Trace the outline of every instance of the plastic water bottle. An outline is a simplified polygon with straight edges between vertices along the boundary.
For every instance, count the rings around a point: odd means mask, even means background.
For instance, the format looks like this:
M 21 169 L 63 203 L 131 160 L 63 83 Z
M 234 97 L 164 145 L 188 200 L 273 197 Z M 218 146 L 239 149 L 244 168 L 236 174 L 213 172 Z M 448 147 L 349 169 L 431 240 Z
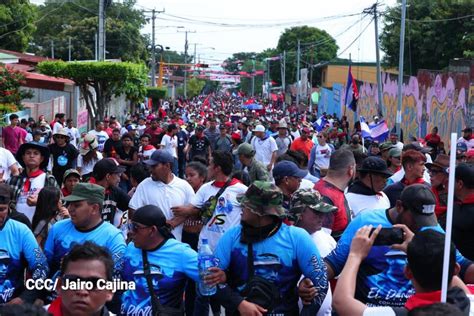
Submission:
M 210 296 L 216 294 L 216 286 L 211 286 L 207 285 L 204 281 L 204 277 L 210 274 L 209 268 L 217 266 L 217 262 L 208 243 L 208 239 L 202 239 L 201 246 L 198 253 L 198 265 L 200 280 L 198 286 L 199 291 L 202 296 Z

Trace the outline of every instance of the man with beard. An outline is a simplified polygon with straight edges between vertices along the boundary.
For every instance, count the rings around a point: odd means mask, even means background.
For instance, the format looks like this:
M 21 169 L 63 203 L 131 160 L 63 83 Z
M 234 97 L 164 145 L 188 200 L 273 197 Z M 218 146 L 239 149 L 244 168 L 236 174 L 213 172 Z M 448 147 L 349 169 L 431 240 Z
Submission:
M 458 139 L 457 141 L 458 145 L 459 143 L 463 143 L 466 144 L 467 148 L 467 150 L 470 149 L 474 148 L 474 138 L 472 134 L 472 128 L 468 127 L 463 130 L 463 136 Z
M 286 225 L 282 222 L 285 212 L 281 205 L 283 200 L 282 192 L 273 184 L 269 182 L 257 181 L 250 186 L 245 195 L 239 198 L 242 208 L 242 215 L 241 224 L 229 230 L 220 240 L 216 250 L 216 256 L 219 260 L 219 267 L 227 272 L 227 287 L 218 286 L 216 296 L 229 313 L 239 312 L 244 315 L 272 315 L 276 314 L 289 315 L 298 314 L 298 298 L 294 289 L 299 278 L 303 274 L 310 279 L 318 293 L 313 302 L 316 312 L 325 298 L 328 288 L 325 269 L 317 249 L 307 232 L 300 228 Z M 272 258 L 272 262 L 278 261 L 281 265 L 277 275 L 271 273 L 271 278 L 267 279 L 268 273 L 258 274 L 265 270 L 258 268 L 259 260 L 262 255 Z M 255 295 L 255 285 L 261 282 L 259 278 L 265 280 L 266 287 L 273 299 L 273 304 Z

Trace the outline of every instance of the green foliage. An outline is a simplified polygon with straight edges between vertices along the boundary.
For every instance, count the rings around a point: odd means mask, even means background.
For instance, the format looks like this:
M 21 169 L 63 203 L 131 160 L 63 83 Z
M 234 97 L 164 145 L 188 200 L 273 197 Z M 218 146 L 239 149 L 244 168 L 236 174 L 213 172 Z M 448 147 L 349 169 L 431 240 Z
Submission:
M 337 57 L 338 46 L 335 39 L 330 36 L 327 32 L 314 27 L 304 26 L 300 26 L 287 29 L 282 33 L 278 41 L 277 50 L 280 52 L 287 51 L 286 60 L 286 83 L 296 82 L 296 67 L 297 45 L 299 39 L 301 43 L 301 61 L 300 68 L 308 68 L 307 65 L 310 64 L 314 65 L 322 61 L 329 61 Z M 313 86 L 321 83 L 320 71 L 315 71 L 313 77 Z
M 224 61 L 225 66 L 223 68 L 228 71 L 231 72 L 236 72 L 240 70 L 240 65 L 244 62 L 251 59 L 255 56 L 257 55 L 257 53 L 251 52 L 238 52 L 240 53 L 235 53 Z
M 12 70 L 8 68 L 3 65 L 0 65 L 0 105 L 12 105 L 21 108 L 21 101 L 24 99 L 28 99 L 33 97 L 33 93 L 30 91 L 20 90 L 21 85 L 25 85 L 25 77 L 19 72 Z
M 28 46 L 28 44 L 32 38 L 32 35 L 35 30 L 33 22 L 36 16 L 36 11 L 34 6 L 27 0 L 2 0 L 0 6 L 0 48 L 19 51 L 24 51 Z
M 474 56 L 474 20 L 470 18 L 447 21 L 432 21 L 436 20 L 445 20 L 472 14 L 473 10 L 472 1 L 453 1 L 431 0 L 419 0 L 411 2 L 407 9 L 407 17 L 405 35 L 404 72 L 415 76 L 418 69 L 426 69 L 441 70 L 448 66 L 450 59 Z M 380 36 L 381 48 L 385 53 L 384 62 L 391 66 L 399 66 L 400 23 L 401 9 L 398 5 L 387 9 L 384 19 L 384 29 Z M 420 23 L 422 21 L 427 23 Z
M 74 81 L 79 87 L 85 98 L 89 113 L 92 118 L 104 119 L 108 104 L 113 96 L 119 96 L 123 94 L 133 103 L 137 103 L 142 101 L 146 95 L 147 69 L 143 64 L 137 64 L 125 62 L 76 62 L 49 61 L 38 64 L 37 69 L 42 73 L 52 76 L 68 78 Z M 90 89 L 95 90 L 96 99 L 94 99 Z
M 167 89 L 166 88 L 154 87 L 148 87 L 146 88 L 147 92 L 146 96 L 152 99 L 154 104 L 156 102 L 157 102 L 161 99 L 167 98 L 166 97 L 167 93 Z
M 247 94 L 247 95 L 251 95 L 252 87 L 252 78 L 247 78 L 241 77 L 241 81 L 240 86 L 241 90 Z M 263 75 L 259 75 L 254 77 L 254 95 L 258 95 L 262 93 Z M 253 60 L 247 60 L 242 66 L 242 71 L 252 73 L 253 69 Z M 260 62 L 259 60 L 255 60 L 255 70 L 265 70 L 265 62 Z
M 191 99 L 192 98 L 200 94 L 206 84 L 205 80 L 194 78 L 192 78 L 187 80 L 187 98 Z M 184 87 L 180 87 L 176 90 L 176 94 L 182 96 L 184 95 Z
M 36 22 L 37 30 L 34 35 L 34 39 L 31 50 L 41 55 L 50 56 L 51 52 L 51 40 L 54 41 L 55 58 L 68 60 L 68 48 L 69 36 L 71 40 L 72 60 L 93 60 L 95 56 L 95 36 L 98 26 L 98 0 L 78 0 L 67 2 L 50 0 L 38 8 L 40 16 L 53 12 L 49 17 Z M 125 61 L 146 61 L 148 57 L 147 47 L 148 39 L 140 33 L 140 29 L 145 25 L 146 21 L 142 12 L 134 8 L 135 0 L 128 0 L 121 3 L 114 1 L 106 11 L 106 59 L 121 59 Z

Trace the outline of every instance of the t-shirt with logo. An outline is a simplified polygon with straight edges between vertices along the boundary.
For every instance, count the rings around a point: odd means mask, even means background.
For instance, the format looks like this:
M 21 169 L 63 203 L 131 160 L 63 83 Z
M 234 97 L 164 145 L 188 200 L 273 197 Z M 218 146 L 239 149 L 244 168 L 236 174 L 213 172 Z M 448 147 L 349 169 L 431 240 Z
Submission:
M 46 258 L 38 245 L 34 236 L 30 229 L 24 224 L 12 219 L 8 218 L 0 230 L 0 306 L 12 299 L 14 294 L 18 294 L 22 290 L 24 283 L 24 278 L 25 258 L 29 269 L 32 273 L 31 278 L 35 280 L 44 279 L 48 276 L 49 270 Z
M 203 227 L 200 234 L 199 245 L 203 239 L 207 239 L 212 250 L 214 250 L 219 240 L 226 231 L 240 223 L 241 215 L 242 210 L 240 204 L 237 200 L 237 196 L 245 194 L 248 187 L 233 178 L 230 184 L 218 198 L 215 210 L 211 218 Z M 213 181 L 203 184 L 190 203 L 200 209 L 211 196 L 215 196 L 222 187 L 223 187 L 224 183 L 217 183 Z
M 71 144 L 69 143 L 62 147 L 61 147 L 56 144 L 51 144 L 48 146 L 51 153 L 53 165 L 52 172 L 56 179 L 59 184 L 61 184 L 63 179 L 64 172 L 69 169 L 73 168 L 76 164 L 76 159 L 79 154 L 78 150 Z
M 192 135 L 189 140 L 189 145 L 191 145 L 192 146 L 189 153 L 190 159 L 192 161 L 193 157 L 200 156 L 207 157 L 208 155 L 210 143 L 209 139 L 205 136 L 199 137 L 195 135 Z
M 72 128 L 66 127 L 64 128 L 68 135 L 70 139 L 69 138 L 69 143 L 73 145 L 73 146 L 77 148 L 78 147 L 77 143 L 80 138 L 80 134 L 77 128 L 73 127 Z
M 115 220 L 117 212 L 124 212 L 128 209 L 128 205 L 131 198 L 123 191 L 119 188 L 111 187 L 105 190 L 104 202 L 102 210 L 102 219 L 116 226 L 121 224 L 120 218 L 117 220 Z
M 394 251 L 388 246 L 372 246 L 368 255 L 361 265 L 357 276 L 355 298 L 360 301 L 369 306 L 383 306 L 402 307 L 408 298 L 415 293 L 412 283 L 404 276 L 404 269 L 406 265 L 406 254 L 398 251 Z M 348 257 L 351 243 L 358 229 L 366 225 L 372 225 L 375 227 L 380 224 L 383 228 L 390 228 L 395 224 L 390 221 L 387 209 L 379 209 L 359 213 L 347 227 L 337 244 L 336 249 L 327 256 L 325 260 L 331 267 L 334 271 L 336 275 L 340 274 Z M 472 263 L 465 258 L 456 250 L 456 260 L 461 266 L 461 271 L 463 271 Z M 442 232 L 441 226 L 437 226 L 421 228 L 423 229 L 433 229 Z
M 152 279 L 153 289 L 161 304 L 166 307 L 178 308 L 182 305 L 184 291 L 188 278 L 197 282 L 199 279 L 198 270 L 197 253 L 186 244 L 180 242 L 174 239 L 167 239 L 158 249 L 147 252 L 147 258 L 150 265 L 150 275 Z M 135 282 L 136 288 L 133 290 L 126 290 L 121 297 L 121 308 L 120 315 L 152 315 L 151 298 L 143 271 L 142 250 L 138 248 L 132 242 L 128 244 L 124 258 L 124 266 L 122 276 L 122 280 Z
M 87 231 L 81 231 L 76 228 L 70 219 L 64 219 L 54 224 L 50 229 L 45 245 L 44 250 L 50 269 L 50 275 L 52 278 L 59 269 L 62 258 L 66 255 L 75 244 L 82 244 L 87 241 L 91 241 L 100 246 L 107 248 L 111 255 L 114 262 L 114 277 L 119 277 L 123 266 L 123 255 L 125 251 L 126 245 L 121 231 L 108 222 L 101 221 L 97 226 Z
M 28 191 L 25 191 L 26 186 L 20 190 L 16 205 L 16 210 L 21 213 L 27 216 L 30 222 L 31 223 L 37 206 L 28 206 L 27 201 L 28 197 L 38 195 L 41 190 L 44 186 L 46 178 L 46 173 L 42 173 L 36 177 L 30 179 L 30 187 Z

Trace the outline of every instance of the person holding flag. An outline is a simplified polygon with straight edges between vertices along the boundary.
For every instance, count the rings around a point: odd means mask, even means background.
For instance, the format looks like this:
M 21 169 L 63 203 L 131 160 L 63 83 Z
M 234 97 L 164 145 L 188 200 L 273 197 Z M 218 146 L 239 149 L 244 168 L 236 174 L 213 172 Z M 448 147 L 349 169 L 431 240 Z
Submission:
M 359 94 L 355 79 L 352 74 L 351 70 L 351 66 L 349 66 L 347 84 L 346 83 L 345 100 L 345 105 L 350 109 L 355 112 L 357 111 L 357 103 L 359 98 Z

